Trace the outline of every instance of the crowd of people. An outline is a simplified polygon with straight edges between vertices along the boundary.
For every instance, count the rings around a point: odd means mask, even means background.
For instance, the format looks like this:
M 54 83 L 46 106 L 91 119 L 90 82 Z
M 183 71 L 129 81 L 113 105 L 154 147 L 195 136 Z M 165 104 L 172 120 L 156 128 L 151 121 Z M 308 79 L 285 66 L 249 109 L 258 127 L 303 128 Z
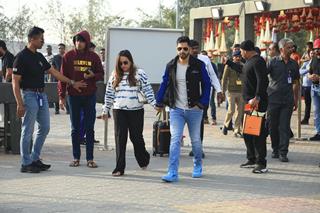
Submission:
M 212 124 L 216 126 L 215 95 L 219 104 L 226 100 L 227 104 L 227 111 L 221 131 L 225 135 L 232 129 L 234 136 L 243 138 L 247 149 L 247 161 L 239 166 L 253 168 L 252 173 L 264 173 L 268 171 L 266 158 L 267 154 L 266 139 L 269 134 L 272 144 L 272 158 L 278 158 L 282 162 L 288 162 L 289 140 L 292 136 L 290 124 L 292 114 L 297 107 L 301 75 L 303 79 L 302 89 L 305 102 L 305 115 L 300 124 L 309 125 L 311 106 L 311 97 L 314 104 L 316 133 L 310 140 L 320 140 L 320 88 L 319 83 L 320 39 L 307 43 L 306 52 L 301 58 L 296 51 L 297 48 L 292 40 L 285 38 L 269 46 L 268 51 L 269 55 L 264 58 L 260 56 L 260 51 L 250 39 L 234 45 L 230 59 L 222 56 L 222 64 L 216 66 L 204 51 L 200 52 L 199 43 L 184 36 L 177 38 L 176 46 L 177 56 L 167 63 L 159 89 L 155 96 L 145 71 L 135 65 L 134 58 L 129 50 L 123 50 L 118 53 L 114 70 L 111 74 L 106 86 L 105 99 L 102 115 L 102 119 L 108 119 L 112 108 L 115 132 L 116 164 L 112 176 L 121 176 L 125 174 L 126 160 L 126 148 L 128 135 L 133 144 L 135 157 L 142 170 L 148 167 L 150 160 L 143 136 L 144 122 L 144 103 L 148 103 L 157 111 L 161 112 L 166 105 L 170 108 L 170 129 L 171 135 L 168 168 L 168 172 L 161 179 L 166 182 L 174 182 L 179 180 L 179 165 L 181 144 L 185 124 L 187 124 L 192 145 L 193 167 L 192 178 L 200 178 L 203 174 L 202 169 L 204 154 L 202 148 L 204 124 L 208 123 L 207 109 L 211 106 Z M 8 50 L 4 41 L 0 41 L 0 55 L 2 59 L 1 75 L 7 83 L 12 81 L 13 90 L 17 105 L 17 117 L 22 118 L 21 141 L 21 172 L 38 173 L 49 169 L 51 165 L 43 163 L 40 157 L 42 148 L 50 128 L 49 102 L 44 91 L 45 81 L 58 82 L 59 103 L 55 103 L 56 114 L 67 105 L 67 111 L 70 116 L 73 159 L 68 166 L 80 167 L 81 150 L 80 145 L 85 134 L 86 142 L 86 165 L 90 168 L 98 168 L 97 164 L 94 160 L 94 126 L 96 118 L 96 82 L 103 80 L 105 57 L 105 49 L 101 49 L 101 58 L 94 51 L 95 46 L 91 41 L 90 34 L 86 31 L 79 32 L 73 38 L 74 48 L 66 52 L 66 46 L 59 43 L 59 54 L 53 55 L 51 46 L 47 45 L 47 52 L 45 56 L 38 52 L 44 44 L 44 30 L 38 27 L 32 27 L 28 33 L 28 45 L 14 57 Z M 263 119 L 259 136 L 243 132 L 243 122 L 245 105 L 260 114 Z M 31 153 L 29 149 L 36 121 L 38 126 Z M 224 66 L 222 75 L 218 69 L 220 65 Z M 146 100 L 140 100 L 142 95 Z

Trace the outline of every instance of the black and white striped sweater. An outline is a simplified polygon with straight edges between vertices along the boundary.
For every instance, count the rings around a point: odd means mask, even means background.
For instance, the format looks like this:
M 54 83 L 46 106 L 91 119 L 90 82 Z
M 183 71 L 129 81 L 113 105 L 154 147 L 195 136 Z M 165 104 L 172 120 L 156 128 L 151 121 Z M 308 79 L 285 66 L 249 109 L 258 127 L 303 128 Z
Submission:
M 156 103 L 153 90 L 149 82 L 148 83 L 148 78 L 145 72 L 141 69 L 137 69 L 136 79 L 138 80 L 137 86 L 130 86 L 127 80 L 129 74 L 125 72 L 123 77 L 117 88 L 113 88 L 112 84 L 114 80 L 114 71 L 111 75 L 107 84 L 105 96 L 105 102 L 103 111 L 105 113 L 110 110 L 113 105 L 113 109 L 130 110 L 138 110 L 143 108 L 143 103 L 138 102 L 138 92 L 141 91 L 145 96 L 149 104 L 153 105 L 154 107 Z

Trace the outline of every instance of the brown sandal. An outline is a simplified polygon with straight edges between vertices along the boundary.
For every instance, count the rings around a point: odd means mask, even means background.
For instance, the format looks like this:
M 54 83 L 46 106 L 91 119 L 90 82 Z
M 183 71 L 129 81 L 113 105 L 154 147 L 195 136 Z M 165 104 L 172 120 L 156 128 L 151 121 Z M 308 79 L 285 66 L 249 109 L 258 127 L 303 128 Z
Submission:
M 69 166 L 72 167 L 79 167 L 80 165 L 80 160 L 74 160 L 70 162 Z
M 96 163 L 92 160 L 88 160 L 90 161 L 87 161 L 87 167 L 92 168 L 97 168 L 98 167 Z

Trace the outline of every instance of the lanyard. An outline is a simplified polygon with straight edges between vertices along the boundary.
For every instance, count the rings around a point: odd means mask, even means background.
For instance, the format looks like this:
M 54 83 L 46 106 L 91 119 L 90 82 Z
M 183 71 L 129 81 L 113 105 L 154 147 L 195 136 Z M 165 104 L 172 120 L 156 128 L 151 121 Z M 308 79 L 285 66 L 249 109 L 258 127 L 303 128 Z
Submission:
M 41 93 L 37 92 L 37 98 L 39 106 L 39 107 L 43 107 L 43 97 Z

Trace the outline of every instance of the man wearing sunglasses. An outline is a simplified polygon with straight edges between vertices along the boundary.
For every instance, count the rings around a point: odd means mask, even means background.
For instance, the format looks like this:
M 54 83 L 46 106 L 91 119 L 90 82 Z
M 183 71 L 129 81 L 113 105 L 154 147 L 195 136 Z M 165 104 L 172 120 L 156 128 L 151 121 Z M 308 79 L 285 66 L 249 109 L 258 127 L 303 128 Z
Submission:
M 80 156 L 81 154 L 79 137 L 80 129 L 80 115 L 82 110 L 84 113 L 84 126 L 86 137 L 86 154 L 87 166 L 90 168 L 96 168 L 97 166 L 93 160 L 94 136 L 94 127 L 96 115 L 96 92 L 97 88 L 96 83 L 98 81 L 103 80 L 104 71 L 103 70 L 101 61 L 98 55 L 94 52 L 90 50 L 90 34 L 86 31 L 81 31 L 73 37 L 74 49 L 67 52 L 63 57 L 61 71 L 62 74 L 73 79 L 82 80 L 87 83 L 87 87 L 82 89 L 81 91 L 77 91 L 70 87 L 66 87 L 66 83 L 59 82 L 58 87 L 60 102 L 60 107 L 64 109 L 66 90 L 68 93 L 69 106 L 71 122 L 71 132 L 73 152 L 73 159 L 69 165 L 72 167 L 78 167 L 80 164 Z
M 202 175 L 202 147 L 200 135 L 200 129 L 204 106 L 207 107 L 209 103 L 210 89 L 210 79 L 204 63 L 198 59 L 190 55 L 190 39 L 185 36 L 177 38 L 177 56 L 168 63 L 157 96 L 157 107 L 161 109 L 165 105 L 170 106 L 170 130 L 171 134 L 168 173 L 161 179 L 166 182 L 173 182 L 178 181 L 178 172 L 180 152 L 183 130 L 186 122 L 187 123 L 192 145 L 192 150 L 194 154 L 194 166 L 192 174 L 192 178 L 200 178 Z
M 319 85 L 320 79 L 320 39 L 316 39 L 313 44 L 314 51 L 316 56 L 312 58 L 310 64 L 310 68 L 308 78 L 312 81 L 311 90 L 311 95 L 313 100 L 314 108 L 315 126 L 316 130 L 316 134 L 308 140 L 315 141 L 320 141 L 320 83 Z

